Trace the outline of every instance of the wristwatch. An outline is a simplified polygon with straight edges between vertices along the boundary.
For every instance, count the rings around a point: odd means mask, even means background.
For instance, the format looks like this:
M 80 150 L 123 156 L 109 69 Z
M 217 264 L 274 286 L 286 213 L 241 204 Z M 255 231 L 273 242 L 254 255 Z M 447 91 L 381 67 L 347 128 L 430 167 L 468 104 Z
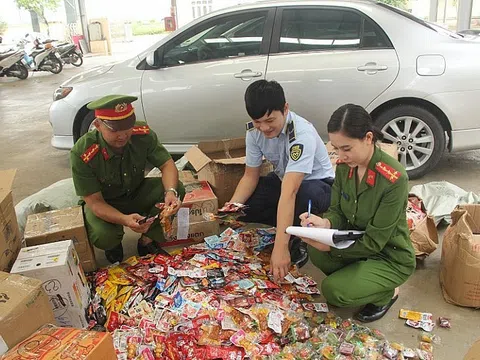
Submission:
M 164 195 L 165 196 L 167 192 L 173 192 L 176 198 L 177 197 L 178 199 L 178 193 L 176 189 L 174 188 L 169 188 L 165 190 Z

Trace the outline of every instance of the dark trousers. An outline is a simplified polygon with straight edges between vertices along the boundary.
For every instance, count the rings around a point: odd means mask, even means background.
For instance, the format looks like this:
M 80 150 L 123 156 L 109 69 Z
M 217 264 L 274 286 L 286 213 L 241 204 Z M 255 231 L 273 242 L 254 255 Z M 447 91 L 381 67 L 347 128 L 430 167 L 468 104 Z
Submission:
M 238 219 L 245 222 L 252 222 L 275 226 L 277 221 L 277 211 L 278 203 L 280 198 L 282 182 L 276 174 L 273 172 L 264 177 L 260 177 L 259 182 L 254 192 L 247 202 L 246 216 Z M 331 192 L 331 185 L 334 183 L 332 178 L 320 180 L 304 180 L 301 185 L 297 193 L 295 205 L 294 221 L 293 224 L 298 226 L 300 224 L 299 215 L 308 210 L 308 202 L 310 199 L 312 203 L 311 214 L 321 214 L 327 210 L 330 204 Z

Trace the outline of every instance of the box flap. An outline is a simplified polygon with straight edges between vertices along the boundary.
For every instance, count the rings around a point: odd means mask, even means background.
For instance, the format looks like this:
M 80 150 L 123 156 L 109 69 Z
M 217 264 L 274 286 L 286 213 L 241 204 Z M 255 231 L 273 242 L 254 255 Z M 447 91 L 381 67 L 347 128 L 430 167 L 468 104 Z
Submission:
M 197 171 L 199 171 L 203 168 L 209 163 L 211 162 L 211 159 L 196 146 L 192 146 L 185 154 L 185 155 L 188 160 L 194 168 Z
M 2 201 L 7 194 L 11 191 L 16 171 L 16 169 L 10 169 L 8 170 L 1 170 L 0 173 L 0 201 Z
M 224 164 L 244 164 L 245 160 L 246 151 L 245 138 L 241 137 L 243 138 L 226 139 L 216 141 L 212 141 L 200 142 L 197 147 L 212 160 L 217 163 Z

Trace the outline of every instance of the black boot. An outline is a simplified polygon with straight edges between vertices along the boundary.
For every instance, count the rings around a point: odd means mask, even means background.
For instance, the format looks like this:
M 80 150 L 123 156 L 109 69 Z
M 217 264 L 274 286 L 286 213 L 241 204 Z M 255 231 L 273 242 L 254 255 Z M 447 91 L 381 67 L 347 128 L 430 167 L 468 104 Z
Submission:
M 161 254 L 166 256 L 170 256 L 171 255 L 160 247 L 158 245 L 155 241 L 150 242 L 147 244 L 142 244 L 142 239 L 138 239 L 137 249 L 139 256 L 145 256 L 151 254 L 158 255 L 156 254 Z
M 297 237 L 292 237 L 290 241 L 290 249 L 291 263 L 295 265 L 299 268 L 303 267 L 308 261 L 308 255 L 307 244 Z
M 396 301 L 398 298 L 398 294 L 391 299 L 389 303 L 383 306 L 377 306 L 372 304 L 368 304 L 354 317 L 358 320 L 365 323 L 372 322 L 381 319 L 387 312 L 390 308 Z
M 105 250 L 105 255 L 109 262 L 113 264 L 114 263 L 123 261 L 123 255 L 124 257 L 122 243 L 121 243 L 115 247 L 114 248 L 109 250 Z

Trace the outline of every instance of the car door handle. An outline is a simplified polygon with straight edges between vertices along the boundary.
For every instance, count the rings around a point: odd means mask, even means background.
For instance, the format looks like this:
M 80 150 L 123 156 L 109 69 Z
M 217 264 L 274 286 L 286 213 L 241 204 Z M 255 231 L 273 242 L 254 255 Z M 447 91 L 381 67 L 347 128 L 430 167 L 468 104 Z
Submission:
M 262 76 L 262 72 L 255 72 L 250 69 L 247 69 L 243 70 L 239 73 L 234 74 L 234 77 L 243 79 L 248 78 L 258 77 Z
M 357 70 L 360 71 L 375 72 L 380 71 L 384 71 L 388 69 L 388 66 L 384 65 L 379 65 L 373 62 L 369 63 L 366 63 L 365 65 L 357 67 Z

